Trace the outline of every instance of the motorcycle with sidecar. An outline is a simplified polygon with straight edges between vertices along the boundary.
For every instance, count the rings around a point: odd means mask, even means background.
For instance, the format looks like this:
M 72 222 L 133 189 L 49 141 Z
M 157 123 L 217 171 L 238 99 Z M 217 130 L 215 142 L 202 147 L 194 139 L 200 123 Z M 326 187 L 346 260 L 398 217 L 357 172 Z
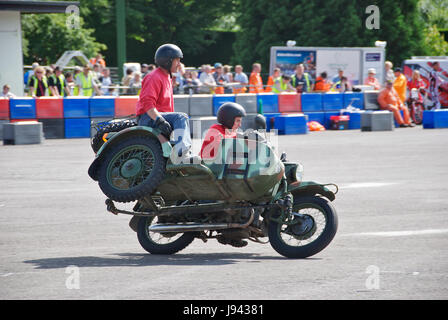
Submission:
M 114 214 L 132 215 L 129 225 L 137 234 L 138 241 L 145 250 L 152 254 L 173 254 L 185 248 L 197 238 L 206 242 L 210 239 L 215 239 L 220 243 L 242 248 L 249 240 L 259 243 L 270 243 L 274 250 L 288 258 L 305 258 L 316 254 L 328 246 L 336 234 L 338 223 L 337 212 L 332 204 L 338 187 L 333 184 L 323 184 L 302 180 L 303 168 L 300 163 L 287 161 L 285 152 L 279 157 L 267 137 L 256 130 L 249 130 L 234 139 L 223 138 L 213 159 L 201 159 L 195 163 L 178 163 L 170 159 L 172 144 L 156 129 L 129 123 L 123 125 L 122 129 L 104 133 L 95 146 L 96 156 L 88 171 L 89 176 L 98 183 L 106 198 L 107 210 Z M 126 202 L 135 202 L 132 209 L 118 208 Z

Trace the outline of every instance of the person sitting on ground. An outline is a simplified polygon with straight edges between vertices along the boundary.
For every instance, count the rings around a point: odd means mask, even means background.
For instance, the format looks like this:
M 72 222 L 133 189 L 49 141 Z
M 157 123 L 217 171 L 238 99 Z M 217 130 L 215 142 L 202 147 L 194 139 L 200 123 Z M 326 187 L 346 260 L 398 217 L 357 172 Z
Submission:
M 379 82 L 376 78 L 375 75 L 376 75 L 376 71 L 374 68 L 370 68 L 369 70 L 368 68 L 368 77 L 365 79 L 364 84 L 367 85 L 373 86 L 374 90 L 380 90 L 381 86 Z
M 327 79 L 327 74 L 325 71 L 321 73 L 319 77 L 317 77 L 315 82 L 314 91 L 321 92 L 327 92 L 330 90 L 331 86 Z
M 386 110 L 393 112 L 395 120 L 397 121 L 400 127 L 411 127 L 415 126 L 411 122 L 408 108 L 402 103 L 399 96 L 393 87 L 393 81 L 389 80 L 386 83 L 386 87 L 379 93 L 378 100 L 381 109 Z M 401 115 L 400 110 L 403 111 L 404 119 Z
M 274 85 L 272 88 L 272 92 L 276 93 L 291 92 L 296 92 L 296 90 L 291 84 L 291 77 L 287 75 L 282 75 L 282 76 L 275 79 Z
M 240 104 L 232 102 L 226 102 L 218 109 L 217 118 L 218 123 L 211 126 L 207 132 L 202 145 L 200 154 L 202 159 L 213 159 L 217 154 L 222 138 L 236 138 L 238 128 L 240 128 L 242 123 L 242 118 L 246 116 L 245 109 Z

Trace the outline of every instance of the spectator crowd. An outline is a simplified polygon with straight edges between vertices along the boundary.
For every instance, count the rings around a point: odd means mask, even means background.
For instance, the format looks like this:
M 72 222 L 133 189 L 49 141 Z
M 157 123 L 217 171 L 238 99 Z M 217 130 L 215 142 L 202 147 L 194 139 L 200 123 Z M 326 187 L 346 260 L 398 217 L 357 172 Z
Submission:
M 174 94 L 230 94 L 271 92 L 275 93 L 292 92 L 302 93 L 317 92 L 336 92 L 359 91 L 344 74 L 343 70 L 339 69 L 336 75 L 330 77 L 325 71 L 321 73 L 314 79 L 309 72 L 305 72 L 304 64 L 297 64 L 292 76 L 282 73 L 280 68 L 275 68 L 264 85 L 261 74 L 262 66 L 258 63 L 253 63 L 251 73 L 245 73 L 242 65 L 235 65 L 233 73 L 231 66 L 217 62 L 213 65 L 205 64 L 198 68 L 187 68 L 181 63 L 180 68 L 172 76 Z M 32 69 L 25 73 L 24 82 L 27 88 L 28 95 L 33 97 L 48 96 L 64 97 L 69 96 L 100 96 L 139 95 L 143 78 L 157 68 L 154 64 L 141 64 L 141 71 L 131 67 L 127 69 L 121 81 L 114 83 L 111 77 L 111 71 L 100 53 L 82 67 L 77 66 L 65 72 L 61 67 L 53 65 L 44 67 L 33 62 Z M 372 68 L 368 70 L 368 75 L 363 84 L 380 91 L 378 102 L 381 109 L 392 111 L 398 123 L 403 126 L 410 126 L 409 114 L 405 106 L 411 89 L 418 89 L 419 101 L 423 102 L 424 97 L 434 101 L 433 108 L 440 108 L 440 104 L 437 98 L 438 94 L 437 83 L 430 80 L 430 86 L 422 80 L 418 70 L 414 70 L 412 77 L 409 81 L 399 68 L 393 69 L 393 64 L 388 60 L 385 64 L 385 83 L 381 84 L 376 77 L 376 70 Z M 0 96 L 10 98 L 15 97 L 9 85 L 5 83 Z M 446 77 L 448 75 L 437 62 L 432 64 L 433 71 L 431 77 L 437 78 L 437 73 L 443 72 Z

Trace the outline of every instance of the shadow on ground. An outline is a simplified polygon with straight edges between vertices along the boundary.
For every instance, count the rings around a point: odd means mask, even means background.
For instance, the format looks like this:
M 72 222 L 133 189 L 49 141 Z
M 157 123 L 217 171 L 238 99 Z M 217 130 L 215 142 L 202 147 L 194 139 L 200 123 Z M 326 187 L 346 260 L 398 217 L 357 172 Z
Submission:
M 99 257 L 89 256 L 49 258 L 23 261 L 24 263 L 33 264 L 38 269 L 50 269 L 65 268 L 69 266 L 86 267 L 142 267 L 167 265 L 172 266 L 181 265 L 223 265 L 236 264 L 240 262 L 247 261 L 256 263 L 268 260 L 289 260 L 281 256 L 262 256 L 258 254 L 250 253 L 227 253 L 205 254 L 187 254 L 165 255 L 138 254 L 132 253 L 123 253 L 121 254 L 113 254 L 113 257 Z M 309 258 L 304 260 L 321 260 L 314 258 Z

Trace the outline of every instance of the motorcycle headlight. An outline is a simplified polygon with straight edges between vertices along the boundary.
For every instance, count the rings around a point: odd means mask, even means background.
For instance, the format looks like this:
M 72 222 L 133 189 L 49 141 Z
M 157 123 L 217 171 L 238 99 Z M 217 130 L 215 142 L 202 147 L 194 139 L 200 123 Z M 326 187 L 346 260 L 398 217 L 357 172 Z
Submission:
M 303 178 L 304 170 L 303 165 L 299 163 L 298 162 L 296 169 L 295 175 L 296 181 L 301 182 Z

